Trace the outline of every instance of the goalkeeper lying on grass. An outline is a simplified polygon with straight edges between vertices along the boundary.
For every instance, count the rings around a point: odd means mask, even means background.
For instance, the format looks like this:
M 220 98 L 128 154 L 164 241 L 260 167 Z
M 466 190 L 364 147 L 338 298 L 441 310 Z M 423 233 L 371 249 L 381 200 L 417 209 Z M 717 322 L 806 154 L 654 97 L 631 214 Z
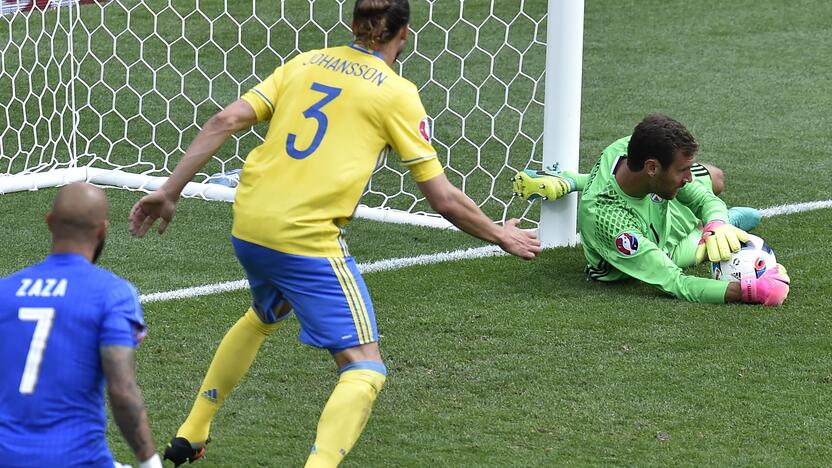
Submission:
M 709 303 L 743 302 L 770 305 L 781 305 L 789 292 L 789 277 L 781 264 L 758 278 L 747 278 L 733 283 L 685 275 L 681 269 L 703 262 L 706 257 L 711 261 L 727 260 L 749 236 L 746 232 L 760 224 L 760 212 L 751 208 L 728 208 L 718 196 L 724 188 L 724 175 L 720 169 L 695 162 L 698 145 L 686 128 L 674 119 L 661 115 L 650 115 L 638 124 L 631 136 L 617 140 L 604 150 L 599 161 L 587 175 L 564 171 L 523 171 L 514 176 L 514 193 L 527 200 L 557 199 L 572 191 L 582 191 L 578 219 L 587 264 L 586 272 L 591 279 L 608 282 L 632 277 L 655 286 L 676 297 L 690 301 Z

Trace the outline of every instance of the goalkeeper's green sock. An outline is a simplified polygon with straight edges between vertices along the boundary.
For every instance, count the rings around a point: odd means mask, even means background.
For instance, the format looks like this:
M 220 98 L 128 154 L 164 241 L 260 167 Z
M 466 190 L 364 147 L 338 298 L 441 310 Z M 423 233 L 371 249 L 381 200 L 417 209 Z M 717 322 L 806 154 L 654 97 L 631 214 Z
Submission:
M 574 191 L 582 191 L 585 189 L 587 182 L 589 178 L 589 174 L 580 174 L 576 172 L 564 170 L 565 171 L 561 171 L 561 176 L 572 179 L 574 182 Z
M 747 232 L 757 227 L 761 221 L 761 214 L 759 210 L 748 207 L 733 207 L 728 210 L 729 219 L 729 223 L 738 228 Z
M 569 179 L 570 189 L 568 193 L 575 191 L 583 191 L 585 188 L 589 178 L 589 174 L 581 174 L 576 171 L 566 170 L 559 170 L 559 162 L 552 165 L 544 167 L 544 172 L 550 173 L 553 175 L 563 177 Z
M 263 323 L 250 307 L 245 315 L 238 320 L 229 330 L 219 345 L 201 386 L 191 411 L 187 418 L 177 432 L 176 436 L 185 438 L 190 442 L 205 442 L 208 437 L 212 419 L 227 397 L 250 367 L 266 337 L 280 328 L 286 320 L 271 324 Z

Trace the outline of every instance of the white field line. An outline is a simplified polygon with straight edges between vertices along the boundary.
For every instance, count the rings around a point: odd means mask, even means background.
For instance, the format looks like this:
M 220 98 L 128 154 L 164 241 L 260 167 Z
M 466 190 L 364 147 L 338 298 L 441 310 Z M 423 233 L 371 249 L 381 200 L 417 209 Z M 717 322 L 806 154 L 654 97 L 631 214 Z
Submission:
M 832 208 L 832 200 L 825 200 L 823 201 L 819 201 L 775 206 L 761 210 L 762 217 L 772 217 L 780 215 L 784 215 L 816 210 Z
M 493 256 L 506 255 L 498 246 L 488 246 L 419 256 L 407 258 L 396 258 L 361 264 L 358 265 L 359 270 L 364 273 L 394 270 L 415 265 L 425 265 L 455 260 L 470 259 Z M 140 302 L 146 303 L 176 299 L 194 297 L 249 288 L 247 280 L 232 281 L 170 291 L 153 293 L 140 296 Z
M 382 271 L 389 271 L 416 265 L 425 265 L 450 261 L 506 255 L 498 246 L 486 246 L 476 248 L 416 256 L 407 258 L 396 258 L 361 264 L 357 266 L 363 274 Z M 139 300 L 143 303 L 147 303 L 177 299 L 195 297 L 249 288 L 247 280 L 238 280 L 168 291 L 141 295 Z M 775 206 L 761 210 L 762 217 L 772 217 L 809 211 L 832 208 L 832 200 L 821 201 Z

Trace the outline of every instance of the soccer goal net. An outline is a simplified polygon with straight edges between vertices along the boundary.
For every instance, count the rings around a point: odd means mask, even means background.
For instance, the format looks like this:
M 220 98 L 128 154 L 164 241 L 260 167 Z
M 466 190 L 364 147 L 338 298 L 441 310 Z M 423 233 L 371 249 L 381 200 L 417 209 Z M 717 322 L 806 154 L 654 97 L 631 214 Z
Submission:
M 77 177 L 103 184 L 150 190 L 168 175 L 202 124 L 213 114 L 267 76 L 278 65 L 304 50 L 348 43 L 351 39 L 350 22 L 354 0 L 297 0 L 287 1 L 159 0 L 143 1 L 72 0 L 0 1 L 0 61 L 0 189 L 4 192 L 59 185 Z M 434 145 L 449 178 L 493 218 L 522 217 L 536 224 L 539 214 L 527 202 L 512 200 L 510 178 L 516 170 L 542 165 L 543 155 L 547 2 L 518 0 L 436 1 L 412 1 L 411 38 L 397 66 L 401 74 L 416 84 L 432 121 Z M 376 172 L 360 203 L 370 208 L 430 216 L 430 208 L 396 157 L 390 157 Z M 266 126 L 259 126 L 227 143 L 195 181 L 191 194 L 230 200 L 226 187 L 205 190 L 210 175 L 240 168 L 247 153 L 262 140 Z

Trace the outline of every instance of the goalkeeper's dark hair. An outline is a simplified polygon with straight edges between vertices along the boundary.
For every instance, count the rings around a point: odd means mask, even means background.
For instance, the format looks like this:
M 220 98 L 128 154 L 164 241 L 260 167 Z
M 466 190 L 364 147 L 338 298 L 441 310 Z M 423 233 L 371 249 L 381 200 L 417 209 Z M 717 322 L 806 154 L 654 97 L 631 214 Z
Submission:
M 677 152 L 681 151 L 684 155 L 692 156 L 697 153 L 699 146 L 692 134 L 679 122 L 672 118 L 661 114 L 653 114 L 645 117 L 635 128 L 628 145 L 627 164 L 629 169 L 633 171 L 639 171 L 643 169 L 645 161 L 649 159 L 657 159 L 663 169 L 667 169 L 672 163 Z
M 409 0 L 356 0 L 353 14 L 354 32 L 356 42 L 369 48 L 375 48 L 390 41 L 409 21 L 410 15 Z

